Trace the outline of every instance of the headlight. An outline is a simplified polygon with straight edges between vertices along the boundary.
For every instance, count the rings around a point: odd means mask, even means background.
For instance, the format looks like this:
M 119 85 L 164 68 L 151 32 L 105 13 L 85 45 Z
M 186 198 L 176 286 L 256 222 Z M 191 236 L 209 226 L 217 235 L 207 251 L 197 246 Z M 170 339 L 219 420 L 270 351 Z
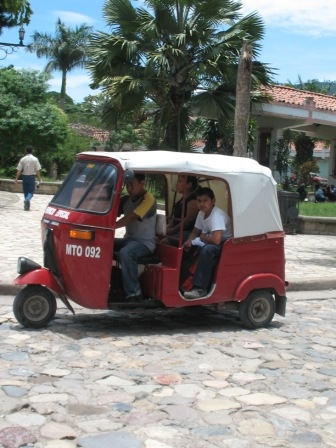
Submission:
M 17 263 L 17 272 L 22 275 L 23 274 L 31 271 L 36 270 L 41 268 L 41 265 L 25 257 L 19 257 Z

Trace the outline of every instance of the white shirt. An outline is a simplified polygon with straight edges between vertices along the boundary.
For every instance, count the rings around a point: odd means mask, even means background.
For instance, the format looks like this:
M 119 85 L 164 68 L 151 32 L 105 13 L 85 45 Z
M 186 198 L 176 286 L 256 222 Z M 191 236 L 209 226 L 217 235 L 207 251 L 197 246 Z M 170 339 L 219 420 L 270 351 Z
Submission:
M 196 219 L 195 227 L 200 230 L 202 234 L 211 235 L 213 231 L 223 230 L 222 240 L 226 240 L 232 237 L 231 222 L 230 218 L 226 212 L 216 206 L 214 206 L 209 216 L 204 220 L 204 212 L 200 211 L 199 212 Z
M 17 170 L 22 171 L 23 176 L 24 175 L 35 175 L 37 171 L 39 171 L 41 168 L 39 161 L 36 157 L 31 154 L 27 154 L 27 155 L 21 158 L 18 164 L 17 169 Z

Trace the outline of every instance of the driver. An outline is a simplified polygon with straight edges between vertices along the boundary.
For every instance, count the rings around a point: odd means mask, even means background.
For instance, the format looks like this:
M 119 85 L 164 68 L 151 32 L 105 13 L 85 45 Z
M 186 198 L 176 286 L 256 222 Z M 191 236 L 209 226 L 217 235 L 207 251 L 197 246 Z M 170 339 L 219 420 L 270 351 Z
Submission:
M 157 205 L 154 196 L 145 189 L 145 173 L 136 173 L 132 181 L 126 184 L 127 194 L 121 198 L 118 216 L 125 215 L 116 222 L 116 229 L 126 227 L 124 238 L 116 238 L 114 244 L 114 251 L 122 267 L 122 277 L 123 285 L 126 301 L 131 302 L 139 301 L 143 298 L 138 277 L 138 265 L 137 261 L 139 257 L 148 256 L 154 252 L 156 245 L 155 236 Z

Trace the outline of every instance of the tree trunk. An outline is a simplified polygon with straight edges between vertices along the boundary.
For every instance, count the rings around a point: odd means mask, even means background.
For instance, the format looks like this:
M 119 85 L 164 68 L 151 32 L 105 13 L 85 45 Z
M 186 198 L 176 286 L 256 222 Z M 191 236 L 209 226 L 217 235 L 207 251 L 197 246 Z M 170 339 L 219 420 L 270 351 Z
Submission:
M 172 105 L 171 114 L 169 121 L 166 127 L 164 141 L 164 145 L 163 145 L 166 149 L 170 149 L 174 151 L 181 152 L 181 142 L 184 137 L 184 132 L 182 129 L 181 117 L 181 113 L 183 105 L 183 98 L 184 94 L 180 92 L 175 88 L 171 88 L 169 93 L 170 101 Z
M 51 162 L 49 168 L 49 177 L 50 177 L 55 180 L 57 179 L 57 175 L 58 169 L 57 163 L 53 162 Z
M 252 44 L 248 41 L 244 41 L 241 52 L 239 61 L 237 77 L 236 94 L 235 116 L 234 121 L 234 149 L 233 156 L 246 157 L 247 153 L 249 119 L 250 113 L 250 93 L 251 85 L 252 63 Z
M 65 104 L 66 86 L 66 72 L 64 69 L 62 72 L 61 93 L 60 94 L 60 103 L 59 105 L 62 110 L 64 110 Z

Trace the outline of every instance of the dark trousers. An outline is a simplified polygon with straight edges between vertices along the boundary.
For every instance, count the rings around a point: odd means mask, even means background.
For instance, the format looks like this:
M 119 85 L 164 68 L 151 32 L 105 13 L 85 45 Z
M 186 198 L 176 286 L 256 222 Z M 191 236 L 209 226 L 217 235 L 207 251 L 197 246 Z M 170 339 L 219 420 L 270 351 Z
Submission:
M 23 192 L 25 200 L 30 201 L 33 196 L 33 194 L 35 190 L 35 175 L 24 175 L 23 174 L 22 179 Z
M 122 271 L 122 276 L 123 286 L 126 297 L 129 297 L 137 295 L 141 295 L 141 288 L 138 277 L 138 258 L 144 256 L 148 256 L 152 254 L 152 251 L 144 244 L 135 240 L 133 240 L 122 238 L 116 238 L 114 242 L 114 252 L 117 256 L 118 261 L 121 263 Z
M 200 248 L 197 267 L 194 275 L 193 282 L 194 286 L 200 289 L 208 289 L 212 276 L 214 267 L 219 256 L 222 248 L 223 243 L 219 245 L 211 244 L 207 244 Z

